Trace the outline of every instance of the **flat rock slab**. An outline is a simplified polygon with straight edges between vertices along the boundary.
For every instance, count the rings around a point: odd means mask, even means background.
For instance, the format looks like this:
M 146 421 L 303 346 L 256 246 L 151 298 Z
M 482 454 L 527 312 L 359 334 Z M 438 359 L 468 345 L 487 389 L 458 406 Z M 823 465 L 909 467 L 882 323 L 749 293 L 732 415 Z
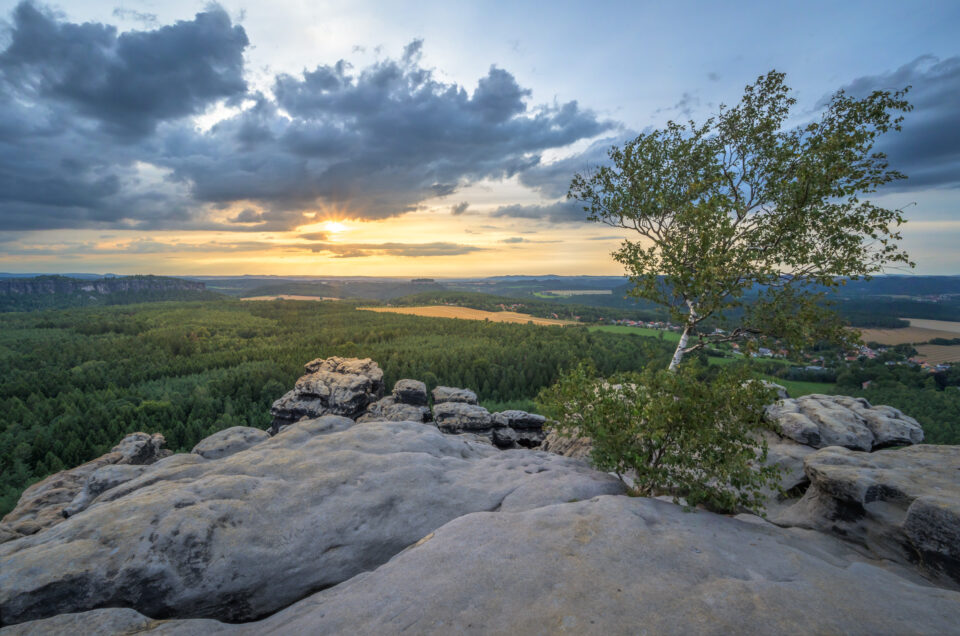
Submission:
M 343 417 L 328 416 L 298 423 L 279 434 L 244 451 L 211 461 L 196 454 L 173 455 L 150 466 L 143 474 L 102 493 L 86 509 L 48 530 L 0 545 L 0 618 L 9 623 L 105 607 L 130 607 L 152 618 L 213 617 L 229 621 L 246 621 L 272 613 L 312 593 L 375 568 L 444 523 L 470 512 L 518 510 L 624 491 L 619 481 L 576 460 L 527 450 L 498 451 L 488 444 L 441 434 L 436 428 L 410 422 L 357 424 Z
M 486 408 L 470 403 L 452 401 L 436 404 L 433 409 L 433 418 L 440 430 L 446 433 L 455 434 L 467 432 L 479 432 L 488 433 L 493 425 L 493 417 Z
M 864 398 L 812 394 L 798 398 L 781 400 L 768 408 L 768 415 L 779 424 L 781 434 L 803 444 L 816 448 L 831 446 L 841 446 L 855 450 L 869 451 L 896 445 L 918 444 L 923 440 L 922 428 L 916 420 L 889 406 L 873 406 Z
M 456 519 L 428 535 L 383 566 L 314 595 L 262 621 L 243 625 L 218 624 L 211 621 L 173 621 L 140 627 L 137 616 L 117 616 L 133 632 L 151 630 L 151 634 L 497 634 L 813 634 L 957 634 L 960 593 L 921 585 L 901 576 L 896 566 L 880 567 L 829 536 L 796 529 L 781 529 L 758 520 L 750 522 L 704 512 L 686 513 L 679 506 L 643 498 L 603 497 L 512 513 L 475 513 Z M 12 628 L 9 634 L 62 633 L 59 618 Z M 85 614 L 70 617 L 67 629 L 86 632 Z M 90 614 L 90 620 L 103 625 L 104 616 Z
M 811 484 L 801 500 L 774 518 L 777 524 L 810 528 L 834 533 L 867 546 L 885 558 L 918 565 L 930 576 L 960 587 L 960 446 L 917 445 L 895 450 L 891 449 L 866 453 L 835 447 L 822 449 L 806 457 L 803 468 Z
M 474 405 L 478 404 L 478 399 L 476 393 L 468 389 L 443 386 L 438 386 L 433 389 L 432 394 L 433 400 L 435 404 L 450 402 L 460 402 Z

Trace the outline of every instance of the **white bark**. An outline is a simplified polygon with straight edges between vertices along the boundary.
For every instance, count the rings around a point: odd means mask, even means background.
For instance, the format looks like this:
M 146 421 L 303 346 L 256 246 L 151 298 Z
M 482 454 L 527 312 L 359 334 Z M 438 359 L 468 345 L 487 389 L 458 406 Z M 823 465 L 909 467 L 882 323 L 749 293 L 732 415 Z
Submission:
M 690 326 L 689 323 L 685 328 L 682 334 L 669 367 L 669 371 L 673 372 L 676 371 L 685 353 L 685 349 L 689 338 Z

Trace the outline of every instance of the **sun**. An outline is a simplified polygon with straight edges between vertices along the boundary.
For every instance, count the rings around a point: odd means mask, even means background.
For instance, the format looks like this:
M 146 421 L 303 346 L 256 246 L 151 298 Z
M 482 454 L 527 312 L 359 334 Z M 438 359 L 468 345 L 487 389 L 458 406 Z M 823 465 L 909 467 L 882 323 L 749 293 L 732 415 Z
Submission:
M 324 230 L 333 234 L 337 234 L 348 230 L 349 229 L 347 225 L 341 222 L 335 221 L 328 221 L 324 223 L 323 228 Z

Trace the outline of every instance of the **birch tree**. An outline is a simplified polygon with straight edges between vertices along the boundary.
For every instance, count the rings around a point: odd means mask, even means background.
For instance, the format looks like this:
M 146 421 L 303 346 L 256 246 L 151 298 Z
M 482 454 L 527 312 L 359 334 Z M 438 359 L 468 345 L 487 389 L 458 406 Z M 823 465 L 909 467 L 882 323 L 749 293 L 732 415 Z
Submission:
M 589 219 L 638 233 L 635 240 L 627 239 L 612 256 L 625 267 L 633 287 L 630 294 L 665 306 L 684 329 L 669 367 L 674 372 L 686 354 L 719 342 L 746 341 L 749 348 L 765 337 L 781 339 L 791 347 L 822 339 L 838 340 L 843 332 L 839 319 L 822 304 L 824 293 L 852 279 L 867 277 L 893 265 L 914 266 L 899 245 L 902 210 L 883 208 L 864 199 L 886 183 L 905 178 L 873 147 L 880 134 L 899 130 L 904 113 L 912 109 L 905 97 L 909 87 L 897 92 L 878 91 L 859 99 L 838 91 L 815 120 L 795 127 L 788 124 L 795 101 L 780 72 L 771 71 L 746 88 L 741 102 L 732 108 L 721 106 L 718 113 L 701 124 L 668 122 L 665 128 L 648 133 L 609 151 L 610 164 L 573 178 L 567 197 L 582 202 Z

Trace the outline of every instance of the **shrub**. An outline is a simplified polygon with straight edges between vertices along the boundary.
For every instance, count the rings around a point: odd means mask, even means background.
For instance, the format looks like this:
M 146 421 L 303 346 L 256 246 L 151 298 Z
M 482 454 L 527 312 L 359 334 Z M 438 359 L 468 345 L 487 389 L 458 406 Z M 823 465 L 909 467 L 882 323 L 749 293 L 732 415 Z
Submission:
M 619 374 L 606 379 L 598 378 L 592 365 L 582 364 L 563 374 L 556 384 L 541 391 L 538 401 L 543 411 L 555 420 L 554 431 L 563 436 L 586 436 L 592 440 L 591 460 L 598 469 L 615 473 L 630 486 L 631 494 L 642 496 L 671 494 L 676 502 L 683 497 L 689 506 L 700 504 L 726 512 L 744 508 L 762 514 L 763 500 L 761 490 L 766 486 L 777 487 L 778 469 L 762 465 L 768 451 L 760 431 L 770 426 L 764 417 L 765 406 L 775 399 L 772 391 L 740 369 L 723 370 L 707 380 L 691 366 L 683 366 L 676 372 L 648 370 L 642 373 Z

